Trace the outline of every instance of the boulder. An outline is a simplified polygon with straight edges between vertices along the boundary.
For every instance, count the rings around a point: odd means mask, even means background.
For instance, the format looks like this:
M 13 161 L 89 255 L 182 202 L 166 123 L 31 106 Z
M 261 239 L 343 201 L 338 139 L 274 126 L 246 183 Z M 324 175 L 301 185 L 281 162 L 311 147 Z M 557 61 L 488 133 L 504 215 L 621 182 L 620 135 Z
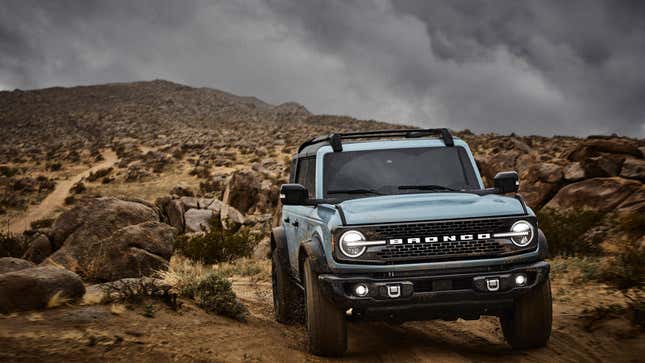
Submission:
M 499 172 L 515 170 L 516 161 L 520 155 L 519 151 L 511 150 L 507 150 L 492 155 L 488 155 L 476 159 L 482 176 L 485 177 L 488 183 L 492 183 L 495 175 Z
M 84 245 L 104 238 L 111 235 L 114 231 L 129 225 L 137 224 L 152 221 L 159 221 L 159 216 L 154 209 L 141 203 L 105 197 L 101 198 L 83 199 L 76 207 L 61 214 L 52 225 L 52 237 L 51 241 L 54 249 L 58 249 L 63 243 L 67 245 Z
M 588 139 L 574 148 L 567 157 L 572 161 L 582 161 L 589 158 L 598 156 L 602 153 L 630 155 L 639 158 L 643 156 L 636 143 L 627 139 L 611 138 L 613 139 Z
M 587 178 L 614 176 L 618 176 L 625 158 L 619 155 L 601 155 L 603 156 L 592 157 L 585 159 L 580 162 Z
M 573 162 L 564 167 L 563 172 L 563 176 L 566 181 L 577 181 L 585 178 L 585 172 L 580 163 L 581 162 Z
M 179 198 L 183 206 L 184 210 L 193 209 L 198 209 L 199 207 L 198 198 L 192 197 L 188 197 L 184 196 Z
M 259 242 L 254 249 L 253 254 L 253 258 L 258 259 L 266 259 L 270 258 L 270 240 L 267 236 Z
M 631 159 L 626 159 L 622 167 L 620 174 L 621 177 L 640 180 L 645 182 L 645 160 L 640 159 L 636 159 L 630 158 Z
M 189 209 L 184 213 L 185 225 L 185 231 L 188 233 L 193 232 L 210 231 L 210 225 L 214 215 L 213 211 L 209 209 Z
M 641 184 L 640 188 L 626 198 L 618 207 L 618 212 L 623 213 L 628 213 L 637 214 L 635 213 L 645 214 L 645 185 Z
M 232 206 L 224 204 L 221 209 L 220 216 L 222 227 L 226 230 L 234 233 L 238 231 L 241 226 L 245 223 L 245 218 L 243 214 Z
M 0 274 L 31 268 L 35 266 L 32 262 L 22 259 L 10 257 L 2 257 L 0 260 Z
M 39 233 L 30 243 L 28 248 L 22 258 L 29 261 L 39 264 L 54 252 L 51 243 L 49 239 L 45 234 Z
M 157 199 L 156 203 L 159 207 L 163 216 L 165 222 L 176 228 L 179 233 L 183 233 L 185 227 L 184 214 L 184 210 L 183 203 L 178 199 L 173 199 L 170 197 L 164 197 Z
M 222 209 L 225 205 L 222 201 L 215 199 L 212 202 L 212 203 L 207 206 L 207 209 L 212 210 L 215 217 L 219 217 Z
M 548 183 L 557 183 L 563 179 L 563 174 L 562 169 L 559 165 L 551 163 L 540 163 L 537 168 L 538 178 L 542 181 Z
M 25 269 L 8 273 L 0 274 L 0 312 L 5 313 L 16 311 L 46 308 L 53 297 L 57 295 L 61 299 L 75 300 L 82 297 L 85 293 L 85 289 L 82 281 L 79 276 L 72 272 L 62 269 L 50 266 L 44 266 Z
M 562 209 L 586 209 L 595 210 L 601 212 L 608 212 L 613 210 L 624 202 L 633 193 L 641 188 L 641 183 L 636 181 L 617 177 L 610 178 L 595 178 L 582 181 L 568 185 L 559 190 L 557 194 L 546 204 L 545 208 Z
M 124 226 L 106 235 L 102 238 L 90 239 L 82 241 L 74 240 L 70 244 L 66 241 L 62 248 L 49 257 L 43 264 L 61 266 L 71 271 L 78 273 L 88 279 L 98 281 L 111 281 L 122 278 L 146 276 L 153 274 L 159 270 L 166 269 L 173 250 L 173 245 L 177 230 L 166 224 L 154 221 L 150 221 L 139 224 Z
M 233 207 L 242 213 L 246 213 L 252 210 L 257 202 L 257 197 L 260 193 L 261 189 L 261 178 L 259 174 L 251 170 L 238 170 L 231 175 L 227 181 L 226 188 L 223 197 L 223 202 Z

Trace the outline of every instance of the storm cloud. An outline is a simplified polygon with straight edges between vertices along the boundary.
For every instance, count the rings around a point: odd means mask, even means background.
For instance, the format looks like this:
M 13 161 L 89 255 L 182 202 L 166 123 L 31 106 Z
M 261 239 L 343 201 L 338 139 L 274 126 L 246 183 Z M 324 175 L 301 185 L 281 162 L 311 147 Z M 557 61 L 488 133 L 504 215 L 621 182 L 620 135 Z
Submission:
M 561 1 L 476 1 L 464 0 L 428 1 L 335 1 L 261 0 L 209 2 L 203 1 L 8 1 L 3 1 L 0 11 L 0 89 L 22 89 L 141 80 L 161 78 L 190 85 L 216 88 L 242 95 L 252 95 L 272 103 L 291 101 L 302 103 L 314 113 L 345 114 L 360 118 L 433 127 L 444 126 L 481 132 L 584 135 L 613 132 L 638 137 L 645 137 L 645 1 Z

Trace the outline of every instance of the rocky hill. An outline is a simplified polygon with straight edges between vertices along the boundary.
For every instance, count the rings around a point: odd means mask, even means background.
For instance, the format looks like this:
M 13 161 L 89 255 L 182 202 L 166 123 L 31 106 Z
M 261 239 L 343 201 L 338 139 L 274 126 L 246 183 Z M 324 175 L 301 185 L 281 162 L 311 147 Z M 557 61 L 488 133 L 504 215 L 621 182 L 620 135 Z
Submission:
M 269 230 L 279 219 L 277 204 L 279 185 L 287 181 L 290 157 L 302 141 L 319 134 L 410 127 L 338 116 L 314 115 L 301 105 L 294 103 L 272 105 L 252 97 L 242 97 L 212 89 L 191 87 L 160 80 L 155 81 L 26 91 L 0 92 L 0 214 L 3 228 L 0 238 L 0 313 L 29 309 L 40 309 L 82 299 L 86 302 L 91 291 L 106 290 L 110 301 L 129 301 L 130 294 L 168 298 L 168 292 L 180 290 L 185 298 L 204 310 L 238 318 L 246 310 L 237 303 L 225 309 L 200 300 L 199 295 L 181 284 L 190 279 L 188 286 L 217 287 L 217 294 L 230 294 L 230 285 L 207 271 L 254 279 L 254 293 L 239 287 L 255 320 L 239 334 L 270 340 L 267 330 L 283 331 L 272 319 L 267 255 Z M 476 134 L 464 129 L 454 132 L 470 144 L 487 187 L 498 171 L 517 170 L 520 175 L 520 192 L 535 211 L 549 240 L 554 265 L 555 300 L 565 305 L 574 296 L 584 308 L 608 316 L 603 303 L 632 307 L 629 314 L 642 325 L 642 288 L 645 272 L 641 264 L 645 256 L 645 140 L 614 136 L 592 136 L 587 138 Z M 556 331 L 568 342 L 583 335 L 583 346 L 553 345 L 575 356 L 591 345 L 575 317 L 595 323 L 595 317 L 576 306 L 555 317 Z M 616 336 L 640 336 L 630 324 L 615 333 L 603 332 L 603 345 L 619 347 Z M 30 349 L 1 344 L 12 339 L 0 333 L 0 356 L 12 360 Z M 464 329 L 446 325 L 434 331 L 442 336 L 462 336 Z M 58 339 L 57 313 L 51 313 L 52 321 L 42 326 L 53 333 L 47 339 Z M 490 340 L 499 339 L 488 320 L 477 329 Z M 471 346 L 474 361 L 499 350 Z M 17 334 L 27 334 L 20 317 L 7 322 Z M 592 351 L 585 359 L 602 360 L 614 353 Z M 182 319 L 166 312 L 162 324 L 174 324 Z M 168 269 L 164 279 L 139 280 Z M 195 267 L 184 258 L 199 260 L 213 266 Z M 112 318 L 109 329 L 120 329 L 122 322 Z M 196 354 L 190 343 L 184 342 L 185 354 Z M 239 256 L 254 257 L 253 262 L 237 262 Z M 297 338 L 290 337 L 290 346 L 301 346 Z M 544 360 L 556 353 L 544 353 L 535 360 Z M 43 349 L 50 349 L 49 340 L 40 340 Z M 231 332 L 241 329 L 221 321 Z M 629 301 L 617 292 L 616 287 L 631 297 Z M 287 352 L 278 351 L 275 359 L 281 360 Z M 292 337 L 301 335 L 296 328 L 289 330 Z M 103 315 L 105 308 L 87 308 Z M 155 315 L 145 309 L 142 316 Z M 575 256 L 563 261 L 560 256 Z

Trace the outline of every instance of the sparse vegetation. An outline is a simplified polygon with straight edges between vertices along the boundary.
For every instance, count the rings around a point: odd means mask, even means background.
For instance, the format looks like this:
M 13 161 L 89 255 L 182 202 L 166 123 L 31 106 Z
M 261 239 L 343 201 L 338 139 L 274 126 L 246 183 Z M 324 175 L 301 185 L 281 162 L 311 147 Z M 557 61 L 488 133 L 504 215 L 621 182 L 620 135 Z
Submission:
M 108 167 L 110 168 L 106 168 L 100 169 L 95 172 L 91 172 L 87 178 L 88 183 L 89 182 L 94 182 L 101 178 L 103 178 L 110 174 L 113 170 L 113 167 Z
M 193 236 L 182 236 L 178 237 L 175 243 L 175 248 L 177 252 L 191 259 L 208 264 L 230 261 L 242 257 L 249 257 L 253 249 L 257 242 L 257 238 L 252 235 L 248 228 L 243 227 L 235 233 L 228 231 L 223 228 L 219 219 L 216 218 L 211 222 L 211 231 L 203 235 Z
M 591 240 L 581 238 L 585 233 L 598 224 L 603 219 L 603 214 L 593 211 L 589 211 L 585 210 L 581 211 L 561 212 L 550 209 L 542 209 L 538 214 L 538 219 L 540 223 L 540 227 L 546 235 L 549 245 L 549 250 L 552 256 L 558 255 L 571 256 L 597 255 L 600 251 L 599 243 L 602 241 L 597 238 L 591 238 Z
M 182 258 L 173 257 L 173 261 L 171 261 L 171 268 L 167 271 L 160 272 L 160 275 L 166 283 L 173 286 L 180 296 L 194 300 L 203 309 L 208 312 L 233 318 L 234 319 L 244 321 L 247 310 L 246 307 L 239 302 L 231 287 L 231 283 L 220 273 L 204 267 L 201 263 L 195 262 Z
M 14 257 L 18 258 L 22 256 L 27 248 L 24 238 L 22 236 L 16 235 L 6 232 L 0 231 L 0 257 Z
M 54 218 L 43 218 L 45 219 L 41 219 L 34 221 L 32 221 L 30 225 L 32 229 L 48 228 L 51 227 L 54 221 Z

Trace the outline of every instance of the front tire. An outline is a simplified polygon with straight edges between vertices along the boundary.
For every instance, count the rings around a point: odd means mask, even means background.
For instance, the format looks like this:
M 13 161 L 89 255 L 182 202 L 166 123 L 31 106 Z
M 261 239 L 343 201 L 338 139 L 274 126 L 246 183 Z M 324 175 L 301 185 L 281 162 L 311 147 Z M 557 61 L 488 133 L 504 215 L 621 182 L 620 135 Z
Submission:
M 290 324 L 296 322 L 302 321 L 303 313 L 303 297 L 301 289 L 291 280 L 287 268 L 281 264 L 278 249 L 274 249 L 272 253 L 272 282 L 275 319 L 279 322 L 285 324 Z
M 329 301 L 322 296 L 318 276 L 313 270 L 310 259 L 306 258 L 304 266 L 306 321 L 306 326 L 310 353 L 322 356 L 339 356 L 345 353 L 347 349 L 347 325 L 344 312 L 338 309 Z
M 513 349 L 524 349 L 542 347 L 546 345 L 550 337 L 552 326 L 552 301 L 550 283 L 548 279 L 544 283 L 517 298 L 512 309 L 500 318 L 502 329 L 504 336 Z

